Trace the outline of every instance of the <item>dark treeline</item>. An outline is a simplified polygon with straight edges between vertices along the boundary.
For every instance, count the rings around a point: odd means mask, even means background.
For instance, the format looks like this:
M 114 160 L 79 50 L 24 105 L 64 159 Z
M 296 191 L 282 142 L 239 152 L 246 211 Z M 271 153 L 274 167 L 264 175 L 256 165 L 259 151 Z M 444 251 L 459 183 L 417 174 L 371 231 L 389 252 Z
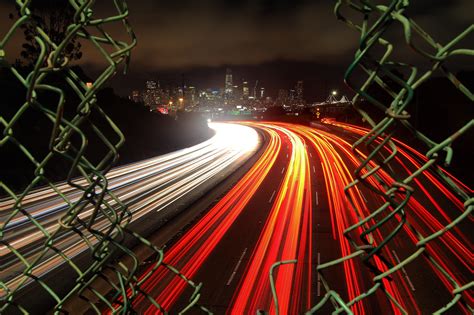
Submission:
M 172 116 L 164 115 L 157 113 L 150 113 L 148 109 L 141 103 L 135 103 L 129 100 L 117 96 L 111 88 L 107 88 L 100 91 L 98 95 L 98 99 L 102 109 L 109 114 L 112 119 L 120 128 L 125 135 L 126 141 L 121 150 L 121 157 L 119 164 L 127 163 L 162 154 L 202 142 L 212 136 L 213 132 L 208 128 L 206 120 L 199 113 L 179 112 L 177 120 Z
M 212 132 L 207 126 L 205 119 L 191 113 L 181 113 L 177 118 L 150 112 L 141 104 L 137 104 L 116 95 L 111 88 L 104 88 L 97 94 L 97 103 L 119 128 L 126 138 L 125 143 L 119 150 L 119 158 L 114 165 L 119 165 L 141 160 L 193 145 L 212 137 Z M 35 166 L 21 148 L 31 153 L 38 162 L 42 161 L 49 152 L 49 145 L 54 124 L 45 113 L 49 110 L 53 114 L 57 112 L 59 96 L 53 92 L 39 91 L 35 102 L 28 107 L 12 127 L 12 138 L 1 147 L 1 178 L 7 186 L 18 191 L 22 189 L 34 178 Z M 96 108 L 79 127 L 88 139 L 85 156 L 95 165 L 107 155 L 109 149 L 92 128 L 92 123 L 114 144 L 120 139 Z M 8 123 L 25 103 L 27 89 L 5 68 L 0 68 L 0 114 Z M 64 118 L 70 120 L 76 115 L 79 99 L 64 80 L 60 73 L 47 78 L 45 82 L 61 88 L 65 93 Z M 45 177 L 54 182 L 65 179 L 71 166 L 71 160 L 58 153 L 45 166 Z M 81 146 L 80 137 L 75 133 L 71 138 L 71 145 L 68 152 L 71 157 L 75 156 L 75 150 Z M 79 67 L 74 69 L 84 80 L 88 80 Z M 30 70 L 20 68 L 21 73 Z M 46 184 L 43 180 L 38 186 Z M 72 176 L 79 176 L 76 171 Z M 0 195 L 4 195 L 3 190 Z

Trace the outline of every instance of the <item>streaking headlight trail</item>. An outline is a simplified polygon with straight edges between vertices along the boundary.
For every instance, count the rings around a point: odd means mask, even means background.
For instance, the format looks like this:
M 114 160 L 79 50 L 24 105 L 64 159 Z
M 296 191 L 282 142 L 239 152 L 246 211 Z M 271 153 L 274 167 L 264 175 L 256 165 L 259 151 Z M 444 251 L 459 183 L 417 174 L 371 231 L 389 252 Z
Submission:
M 211 123 L 210 127 L 215 131 L 215 135 L 210 139 L 200 144 L 165 155 L 112 169 L 107 176 L 110 190 L 127 205 L 132 214 L 132 222 L 146 217 L 162 211 L 182 198 L 191 194 L 202 195 L 223 177 L 228 175 L 256 152 L 260 144 L 259 134 L 250 127 L 234 124 Z M 52 240 L 67 256 L 72 258 L 90 249 L 77 234 L 69 230 L 63 230 L 58 222 L 68 208 L 68 204 L 50 189 L 38 189 L 23 199 L 23 212 L 12 218 L 7 217 L 13 204 L 13 200 L 0 200 L 0 222 L 7 222 L 2 228 L 4 233 L 0 250 L 2 261 L 1 280 L 9 283 L 10 288 L 19 284 L 15 276 L 24 268 L 18 256 L 11 251 L 15 250 L 26 259 L 40 259 L 41 263 L 32 271 L 34 276 L 40 276 L 60 266 L 65 260 L 51 252 L 43 253 L 41 244 L 47 237 L 46 233 L 58 236 Z M 77 202 L 82 194 L 64 182 L 58 185 L 58 189 L 65 194 L 71 203 Z M 104 218 L 98 218 L 95 229 L 107 229 L 110 222 Z M 79 215 L 85 222 L 93 211 L 92 207 L 88 207 Z M 38 230 L 31 220 L 35 220 L 43 226 L 45 230 Z M 91 245 L 95 242 L 95 238 L 90 238 Z M 105 200 L 113 205 L 115 200 Z M 84 180 L 79 178 L 74 181 L 80 182 Z M 87 231 L 83 232 L 88 237 Z

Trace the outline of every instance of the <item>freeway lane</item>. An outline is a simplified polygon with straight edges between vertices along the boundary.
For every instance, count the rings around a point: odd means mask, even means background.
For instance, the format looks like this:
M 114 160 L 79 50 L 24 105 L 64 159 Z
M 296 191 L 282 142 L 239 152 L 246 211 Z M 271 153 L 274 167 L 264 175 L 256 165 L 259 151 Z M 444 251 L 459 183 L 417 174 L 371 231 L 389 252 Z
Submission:
M 156 228 L 159 223 L 183 209 L 185 204 L 192 202 L 231 173 L 256 152 L 260 145 L 258 133 L 246 126 L 216 123 L 209 126 L 215 130 L 215 136 L 201 144 L 166 155 L 113 169 L 108 175 L 109 189 L 128 206 L 134 218 L 130 226 L 141 234 L 146 226 L 151 229 Z M 61 267 L 64 262 L 54 251 L 45 249 L 43 244 L 48 237 L 47 233 L 52 236 L 52 242 L 71 259 L 90 250 L 77 233 L 69 229 L 63 229 L 58 222 L 68 208 L 68 204 L 49 189 L 44 188 L 36 191 L 24 198 L 21 212 L 12 213 L 13 200 L 0 200 L 0 227 L 4 233 L 0 247 L 2 267 L 0 273 L 0 281 L 11 290 L 19 286 L 25 286 L 25 278 L 18 275 L 26 268 L 20 259 L 39 262 L 33 270 L 33 274 L 39 277 L 52 273 L 55 268 Z M 57 188 L 64 193 L 71 203 L 81 202 L 81 193 L 62 182 Z M 110 222 L 103 217 L 97 217 L 94 229 L 106 229 Z M 92 208 L 86 208 L 79 216 L 82 220 L 87 221 L 92 212 Z M 32 224 L 32 219 L 43 226 L 43 232 Z M 79 230 L 89 237 L 81 225 Z M 6 292 L 0 288 L 0 297 Z M 92 246 L 96 240 L 90 236 Z M 115 200 L 106 200 L 113 205 Z M 84 180 L 77 179 L 78 184 Z
M 189 277 L 205 262 L 213 262 L 208 256 L 218 243 L 220 249 L 226 249 L 225 245 L 232 233 L 241 232 L 239 241 L 243 246 L 255 243 L 259 238 L 261 228 L 264 232 L 259 242 L 260 246 L 252 255 L 254 264 L 252 274 L 254 278 L 248 282 L 248 286 L 253 286 L 252 290 L 260 291 L 249 308 L 264 308 L 272 303 L 265 270 L 269 268 L 275 259 L 287 259 L 298 253 L 299 258 L 308 262 L 299 264 L 294 268 L 288 268 L 287 273 L 280 273 L 276 282 L 279 289 L 285 290 L 288 302 L 293 287 L 299 288 L 301 283 L 306 283 L 305 287 L 309 288 L 310 284 L 307 280 L 311 271 L 310 254 L 310 239 L 305 242 L 299 242 L 298 238 L 278 239 L 288 233 L 297 235 L 302 228 L 310 238 L 310 194 L 302 198 L 305 190 L 309 192 L 309 171 L 307 167 L 307 158 L 302 140 L 283 128 L 261 126 L 270 136 L 270 144 L 260 159 L 241 181 L 214 207 L 210 210 L 209 214 L 187 233 L 167 254 L 165 262 L 176 267 Z M 159 295 L 157 299 L 162 306 L 167 308 L 175 302 L 185 288 L 185 283 L 166 270 L 166 268 L 162 268 L 141 288 Z M 234 280 L 235 273 L 226 267 L 218 277 L 226 280 L 226 286 L 230 288 L 238 284 L 239 276 Z M 242 252 L 234 248 L 236 239 L 231 245 L 234 250 L 223 254 L 229 257 L 241 256 L 241 260 L 246 260 L 246 248 Z M 153 308 L 147 308 L 145 300 L 139 298 L 134 304 L 141 311 L 154 312 Z M 269 198 L 262 202 L 254 198 L 249 202 L 254 193 L 267 190 Z M 304 289 L 299 293 L 305 301 L 305 307 L 309 307 L 308 291 Z M 251 220 L 244 223 L 245 227 L 242 229 L 242 220 L 250 216 Z M 160 295 L 159 288 L 162 283 L 167 284 Z M 267 298 L 261 299 L 260 293 L 265 294 Z M 300 211 L 293 211 L 295 204 Z M 213 291 L 221 299 L 219 291 Z M 308 175 L 306 182 L 300 180 Z M 266 213 L 269 213 L 269 220 L 266 220 Z M 237 217 L 240 222 L 233 224 Z M 212 272 L 213 268 L 203 268 Z M 282 190 L 278 189 L 282 181 Z M 238 196 L 247 196 L 243 200 Z M 273 233 L 274 229 L 282 233 Z M 240 309 L 247 309 L 243 304 Z M 270 250 L 273 255 L 267 255 Z M 287 302 L 284 307 L 290 307 Z M 292 281 L 298 284 L 293 286 Z M 250 300 L 244 296 L 245 301 Z M 306 214 L 301 216 L 301 211 Z
M 343 230 L 357 221 L 356 212 L 362 217 L 369 217 L 369 208 L 373 211 L 386 201 L 361 185 L 349 190 L 354 201 L 355 211 L 348 212 L 349 206 L 343 204 L 344 200 L 337 201 L 337 196 L 342 196 L 344 192 L 341 188 L 353 180 L 352 171 L 359 164 L 350 150 L 350 143 L 355 141 L 354 137 L 332 129 L 328 132 L 320 128 L 316 130 L 302 127 L 287 127 L 303 135 L 320 151 L 319 155 L 322 157 L 323 171 L 326 181 L 327 194 L 330 202 L 330 212 L 335 214 L 332 220 L 332 231 L 338 231 L 340 236 L 332 238 L 342 240 Z M 448 293 L 453 287 L 426 259 L 422 258 L 408 265 L 389 282 L 385 283 L 387 292 L 398 300 L 409 313 L 432 312 L 447 303 L 451 297 Z M 407 206 L 408 222 L 425 237 L 439 230 L 457 217 L 462 209 L 462 205 L 456 197 L 442 186 L 438 179 L 428 172 L 414 181 L 420 193 L 416 193 Z M 465 226 L 446 233 L 438 242 L 432 242 L 426 249 L 446 269 L 448 274 L 459 283 L 468 285 L 472 271 L 471 233 L 469 233 L 468 220 L 464 220 Z M 393 264 L 403 260 L 415 251 L 416 238 L 414 232 L 405 224 L 397 237 L 387 245 L 388 250 L 382 251 L 383 257 Z M 400 179 L 404 178 L 420 167 L 419 163 L 404 151 L 409 147 L 398 142 L 403 148 L 392 166 Z M 382 242 L 399 224 L 401 219 L 395 216 L 380 229 L 373 232 L 374 244 Z M 357 282 L 350 278 L 354 272 L 361 274 L 364 268 L 358 267 L 351 271 L 345 271 L 348 296 L 353 299 L 358 288 Z M 371 263 L 380 271 L 387 270 L 385 264 L 376 257 Z M 394 180 L 381 170 L 376 173 L 388 184 Z M 363 304 L 363 308 L 359 312 L 369 309 L 375 301 Z M 389 214 L 380 214 L 375 218 L 380 221 Z M 466 295 L 465 299 L 472 305 L 472 295 Z M 352 261 L 349 262 L 345 268 L 351 268 Z M 360 282 L 367 284 L 363 276 Z M 359 232 L 352 236 L 358 239 Z M 373 176 L 369 179 L 374 186 Z M 351 253 L 341 250 L 344 255 Z M 461 308 L 457 312 L 468 311 Z M 344 248 L 343 241 L 339 248 Z M 339 228 L 340 221 L 344 222 Z M 322 242 L 314 241 L 317 245 Z M 431 208 L 436 211 L 427 211 Z M 377 302 L 382 300 L 377 298 Z
M 166 262 L 177 267 L 190 275 L 199 268 L 209 254 L 226 233 L 228 228 L 233 225 L 233 222 L 247 205 L 249 200 L 259 187 L 264 185 L 261 181 L 265 178 L 267 173 L 272 170 L 280 151 L 286 146 L 275 131 L 269 130 L 269 144 L 260 158 L 247 174 L 242 179 L 217 205 L 210 210 L 208 214 L 183 236 L 180 242 L 174 246 L 167 254 Z M 165 308 L 173 303 L 185 288 L 184 283 L 177 278 L 172 278 L 172 276 L 164 267 L 155 272 L 155 276 L 145 283 L 142 289 L 156 292 L 158 288 L 155 284 L 165 283 L 169 283 L 168 288 L 176 293 L 166 295 L 161 303 Z M 139 310 L 144 311 L 148 308 L 142 299 L 135 300 L 135 305 Z M 249 235 L 255 234 L 252 229 L 248 229 Z
M 416 190 L 406 208 L 407 220 L 420 234 L 423 239 L 440 230 L 463 213 L 463 205 L 457 197 L 448 189 L 441 184 L 437 176 L 431 172 L 425 172 L 415 179 L 412 184 Z M 446 271 L 447 275 L 460 284 L 472 284 L 471 277 L 473 270 L 473 261 L 472 246 L 473 236 L 471 232 L 472 217 L 469 217 L 438 239 L 432 241 L 427 245 L 426 250 Z M 420 258 L 406 266 L 402 273 L 410 274 L 408 285 L 413 292 L 420 309 L 424 312 L 431 312 L 443 306 L 448 301 L 446 293 L 454 288 L 448 277 L 443 275 L 424 258 Z M 427 160 L 424 156 L 405 144 L 395 139 L 395 141 L 399 147 L 399 153 L 393 166 L 399 178 L 404 178 L 422 166 Z M 392 248 L 387 255 L 392 255 L 396 262 L 401 261 L 417 249 L 413 246 L 417 241 L 416 233 L 405 224 L 398 237 L 394 239 L 394 244 L 388 247 Z M 337 123 L 338 127 L 343 128 L 342 132 L 338 128 L 332 129 L 331 136 L 338 135 L 348 138 L 350 142 L 354 141 L 354 135 L 362 135 L 369 131 L 351 125 Z M 384 203 L 376 200 L 381 197 L 368 191 L 367 198 L 369 207 L 374 210 Z M 464 185 L 444 170 L 442 171 L 463 188 L 466 195 L 472 195 L 473 191 Z M 471 292 L 467 292 L 464 297 L 470 307 L 474 304 Z M 380 177 L 389 183 L 392 179 L 383 172 L 379 172 Z M 398 223 L 392 219 L 385 231 L 394 229 L 393 223 Z M 455 309 L 455 313 L 468 312 L 464 306 L 459 309 Z M 349 135 L 346 131 L 350 131 Z
M 266 151 L 257 164 L 260 171 L 253 169 L 201 220 L 194 226 L 167 251 L 165 261 L 179 269 L 196 283 L 204 282 L 200 303 L 218 314 L 226 312 L 238 314 L 255 312 L 262 308 L 275 314 L 275 306 L 272 302 L 268 274 L 271 265 L 279 260 L 298 259 L 297 264 L 281 265 L 275 272 L 276 289 L 279 299 L 279 310 L 286 314 L 300 313 L 321 299 L 325 292 L 323 280 L 347 302 L 373 287 L 373 275 L 359 260 L 349 260 L 335 267 L 322 280 L 315 272 L 316 265 L 351 253 L 352 248 L 343 236 L 344 230 L 358 220 L 357 213 L 365 216 L 381 202 L 380 197 L 362 186 L 351 191 L 357 211 L 352 211 L 344 196 L 344 187 L 353 180 L 352 173 L 358 162 L 350 150 L 350 144 L 354 139 L 354 133 L 339 131 L 328 125 L 317 129 L 296 125 L 276 123 L 245 123 L 270 133 L 273 140 L 282 143 L 271 152 Z M 449 291 L 453 288 L 443 275 L 435 271 L 423 257 L 388 279 L 382 281 L 386 294 L 379 289 L 374 294 L 351 306 L 353 312 L 359 314 L 399 313 L 398 306 L 387 298 L 387 293 L 410 313 L 430 312 L 444 306 L 451 298 Z M 424 196 L 416 195 L 408 206 L 410 223 L 425 235 L 430 234 L 459 213 L 459 200 L 432 175 L 428 173 L 416 184 L 424 189 Z M 429 245 L 429 253 L 444 265 L 452 277 L 462 284 L 468 283 L 472 270 L 471 240 L 462 227 L 449 232 L 437 244 Z M 185 283 L 161 268 L 147 281 L 144 288 L 161 306 L 174 312 L 185 307 L 192 293 Z M 399 238 L 388 243 L 387 250 L 370 261 L 374 269 L 385 271 L 388 264 L 396 264 L 414 251 L 415 235 L 405 224 Z M 370 235 L 374 244 L 380 244 L 389 232 L 397 227 L 400 219 L 396 216 Z M 408 164 L 411 170 L 417 167 L 420 158 L 415 151 L 407 149 L 408 154 L 396 162 L 401 173 Z M 157 309 L 144 299 L 137 299 L 134 305 L 140 312 L 155 313 Z M 467 307 L 455 305 L 455 313 L 468 313 Z M 386 182 L 393 181 L 387 174 L 379 173 Z M 438 210 L 446 206 L 454 210 L 447 213 Z M 464 297 L 472 305 L 471 295 Z M 332 310 L 329 304 L 324 311 Z

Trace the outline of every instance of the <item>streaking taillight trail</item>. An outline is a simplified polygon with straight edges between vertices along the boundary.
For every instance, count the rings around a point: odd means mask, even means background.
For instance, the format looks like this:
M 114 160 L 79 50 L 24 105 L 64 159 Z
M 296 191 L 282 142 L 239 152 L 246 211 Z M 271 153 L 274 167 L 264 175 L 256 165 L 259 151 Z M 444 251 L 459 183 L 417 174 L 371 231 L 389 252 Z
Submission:
M 353 249 L 346 236 L 346 229 L 359 221 L 360 217 L 371 216 L 367 199 L 379 201 L 380 196 L 356 187 L 349 191 L 355 210 L 350 207 L 345 195 L 345 187 L 355 179 L 352 173 L 359 161 L 352 151 L 351 143 L 334 133 L 294 124 L 262 122 L 243 122 L 244 125 L 259 129 L 266 134 L 268 142 L 258 160 L 228 193 L 166 251 L 164 263 L 176 267 L 187 279 L 193 279 L 208 262 L 209 257 L 248 206 L 252 198 L 260 198 L 261 186 L 283 154 L 287 154 L 279 180 L 274 184 L 277 189 L 257 239 L 248 251 L 250 255 L 241 269 L 238 282 L 226 311 L 231 314 L 254 314 L 259 310 L 268 310 L 271 315 L 277 313 L 273 300 L 268 273 L 274 263 L 292 260 L 297 262 L 278 266 L 274 273 L 274 281 L 280 314 L 296 314 L 306 311 L 317 302 L 314 296 L 314 249 L 320 240 L 314 238 L 314 212 L 326 209 L 329 213 L 332 239 L 341 257 L 352 255 Z M 444 250 L 433 244 L 428 249 L 448 271 L 451 277 L 461 282 L 465 280 L 456 266 L 460 266 L 472 272 L 472 253 L 465 244 L 471 244 L 462 232 L 454 228 L 443 237 Z M 344 280 L 342 296 L 354 314 L 366 314 L 371 307 L 369 299 L 357 299 L 374 284 L 361 272 L 362 264 L 349 258 L 343 262 L 339 271 Z M 173 310 L 177 301 L 181 299 L 187 283 L 162 266 L 157 269 L 141 286 L 142 290 L 153 296 L 156 302 L 166 310 Z M 414 313 L 422 312 L 411 282 L 408 277 L 399 273 L 391 279 L 384 278 L 381 283 L 389 299 L 375 308 L 391 313 L 400 314 L 400 307 Z M 442 227 L 449 218 L 421 182 L 415 180 L 428 202 L 440 213 L 430 213 L 423 201 L 412 198 L 407 206 L 416 219 L 410 224 L 428 234 Z M 390 245 L 382 250 L 383 259 L 376 255 L 372 259 L 373 266 L 381 272 L 388 270 L 390 265 L 397 265 L 400 259 Z M 409 172 L 410 168 L 418 167 L 419 152 L 403 144 L 400 151 L 406 160 L 396 159 L 400 169 Z M 316 184 L 324 186 L 327 202 L 323 204 L 314 203 L 314 181 L 311 163 L 319 163 L 323 181 Z M 459 200 L 430 173 L 426 172 L 426 177 L 442 196 L 460 208 Z M 161 313 L 142 296 L 134 300 L 133 305 L 147 314 Z M 418 239 L 408 227 L 403 225 L 405 239 L 396 243 L 405 242 L 412 247 Z M 385 240 L 382 230 L 377 229 L 367 235 L 375 246 Z M 435 268 L 427 268 L 434 275 L 440 279 L 448 292 L 452 287 Z M 350 125 L 338 124 L 357 135 L 366 131 Z M 391 183 L 394 179 L 381 170 L 377 173 L 384 182 Z M 311 159 L 308 155 L 309 148 L 318 155 Z M 224 279 L 214 279 L 222 282 L 222 291 L 227 289 Z M 453 258 L 457 261 L 456 265 L 448 268 L 449 263 Z M 372 185 L 381 185 L 369 177 Z M 394 228 L 388 223 L 387 230 Z M 362 233 L 362 228 L 355 232 Z

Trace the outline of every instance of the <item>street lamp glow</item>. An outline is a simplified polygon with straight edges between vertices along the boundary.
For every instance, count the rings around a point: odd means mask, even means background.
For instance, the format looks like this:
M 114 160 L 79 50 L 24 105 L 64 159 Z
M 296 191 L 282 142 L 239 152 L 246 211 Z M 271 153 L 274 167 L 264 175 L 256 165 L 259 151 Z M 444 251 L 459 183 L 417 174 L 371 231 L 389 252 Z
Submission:
M 337 95 L 337 91 L 335 90 L 333 90 L 332 93 L 333 96 L 336 96 Z
M 183 98 L 179 98 L 179 101 L 182 102 L 185 100 Z

